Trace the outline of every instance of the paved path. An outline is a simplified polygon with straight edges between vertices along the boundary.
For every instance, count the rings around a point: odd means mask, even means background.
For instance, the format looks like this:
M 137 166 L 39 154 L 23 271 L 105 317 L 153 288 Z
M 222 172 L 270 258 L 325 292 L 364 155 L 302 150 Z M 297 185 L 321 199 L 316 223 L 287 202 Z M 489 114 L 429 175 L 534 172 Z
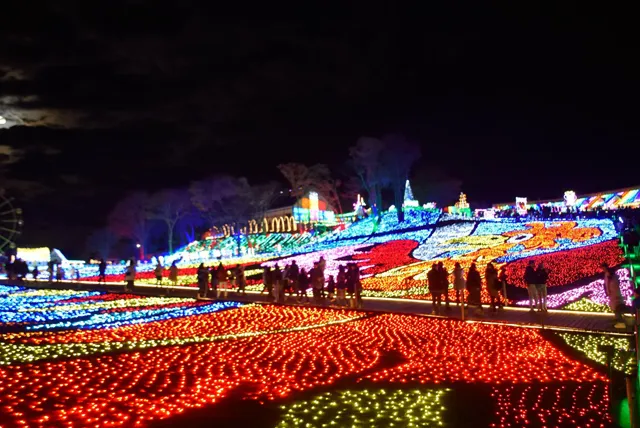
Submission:
M 622 335 L 633 335 L 633 319 L 628 316 L 626 330 L 613 328 L 614 320 L 613 314 L 556 310 L 550 309 L 547 313 L 535 312 L 531 313 L 527 308 L 509 307 L 493 315 L 485 305 L 483 316 L 472 311 L 466 311 L 464 318 L 472 322 L 493 323 L 501 323 L 531 328 L 555 330 L 593 332 Z M 363 303 L 363 310 L 372 311 L 418 314 L 428 316 L 438 316 L 457 319 L 462 319 L 461 308 L 453 304 L 449 310 L 444 310 L 441 315 L 433 315 L 431 302 L 420 300 L 377 298 L 364 298 Z M 99 284 L 95 282 L 58 282 L 50 283 L 45 281 L 27 282 L 21 284 L 4 281 L 7 285 L 18 285 L 36 288 L 50 288 L 65 289 L 74 288 L 88 290 L 100 290 L 115 293 L 123 293 L 123 283 L 117 283 Z M 193 287 L 162 287 L 150 285 L 137 285 L 134 294 L 153 296 L 163 296 L 168 294 L 177 297 L 197 298 L 197 289 Z M 228 300 L 262 303 L 268 303 L 267 295 L 254 292 L 248 292 L 244 295 L 232 292 L 228 294 Z M 293 305 L 298 304 L 295 298 L 287 297 L 285 303 Z

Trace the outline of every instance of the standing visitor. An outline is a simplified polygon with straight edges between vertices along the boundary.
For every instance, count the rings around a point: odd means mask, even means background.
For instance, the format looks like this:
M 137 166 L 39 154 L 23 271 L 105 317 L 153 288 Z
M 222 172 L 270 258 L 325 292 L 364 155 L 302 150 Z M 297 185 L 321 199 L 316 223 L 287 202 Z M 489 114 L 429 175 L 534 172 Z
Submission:
M 54 279 L 54 265 L 52 261 L 48 262 L 47 273 L 48 271 L 48 279 L 50 283 L 52 283 Z
M 454 287 L 456 295 L 456 301 L 459 307 L 461 303 L 461 296 L 464 302 L 464 294 L 466 287 L 466 282 L 464 276 L 464 271 L 459 262 L 455 263 L 453 274 L 454 276 Z
M 208 270 L 204 265 L 204 263 L 201 263 L 198 268 L 197 271 L 198 295 L 198 298 L 206 298 L 207 296 L 208 282 L 208 278 L 209 274 Z
M 538 310 L 547 312 L 547 284 L 549 273 L 547 269 L 545 269 L 542 262 L 540 262 L 537 267 L 535 272 L 536 282 L 537 304 Z
M 293 260 L 289 268 L 288 275 L 291 289 L 291 293 L 290 295 L 294 293 L 298 295 L 298 284 L 299 272 L 299 268 L 295 260 Z
M 355 287 L 356 278 L 354 272 L 354 266 L 352 263 L 348 263 L 346 273 L 346 291 L 349 297 L 348 302 L 349 306 L 354 307 L 357 305 L 354 299 Z
M 267 293 L 268 299 L 270 300 L 274 297 L 273 292 L 273 277 L 271 269 L 268 265 L 263 268 L 263 289 L 261 293 L 266 291 Z
M 98 282 L 101 283 L 105 283 L 106 279 L 106 266 L 107 268 L 106 261 L 102 258 L 99 264 L 99 273 Z
M 306 271 L 303 267 L 301 270 L 300 268 L 297 282 L 298 286 L 297 292 L 298 298 L 298 302 L 303 302 L 303 298 L 307 303 L 309 300 L 307 294 L 308 289 L 310 284 L 310 280 Z
M 336 304 L 339 306 L 342 306 L 346 304 L 346 274 L 344 265 L 341 265 L 340 264 L 336 282 L 337 294 Z
M 126 291 L 130 292 L 134 291 L 136 272 L 135 263 L 133 259 L 131 259 L 128 266 L 126 267 L 125 278 L 126 283 L 125 290 Z
M 490 297 L 490 304 L 491 312 L 496 313 L 499 305 L 499 291 L 498 272 L 492 263 L 488 263 L 485 270 L 485 278 L 487 289 L 489 293 Z
M 320 304 L 321 302 L 322 289 L 324 285 L 324 279 L 321 275 L 321 271 L 319 267 L 319 262 L 315 262 L 313 267 L 310 271 L 309 275 L 311 283 L 312 288 L 313 300 L 315 304 Z
M 171 282 L 173 286 L 177 286 L 178 278 L 178 270 L 175 260 L 171 265 L 169 271 L 169 279 Z
M 228 271 L 228 278 L 229 280 L 228 285 L 229 283 L 228 289 L 232 290 L 234 289 L 236 284 L 237 284 L 237 269 L 238 265 Z
M 428 288 L 432 296 L 432 313 L 439 314 L 440 312 L 442 297 L 442 288 L 441 290 L 442 283 L 437 263 L 433 263 L 431 269 L 427 272 L 427 276 Z
M 227 298 L 228 294 L 228 279 L 227 272 L 222 263 L 219 263 L 217 270 L 218 282 L 224 297 L 225 298 Z
M 36 281 L 39 275 L 39 271 L 37 265 L 35 265 L 33 270 L 32 272 L 33 280 Z
M 479 313 L 483 312 L 481 300 L 481 291 L 482 283 L 480 274 L 477 268 L 475 263 L 472 263 L 467 274 L 467 279 L 466 283 L 467 289 L 469 293 L 469 307 L 474 306 L 476 307 Z
M 62 268 L 61 264 L 57 264 L 56 269 L 56 279 L 58 283 L 64 279 L 64 272 Z
M 326 267 L 326 261 L 323 255 L 319 258 L 318 265 L 318 266 L 320 270 L 323 277 L 324 277 L 324 275 Z
M 537 289 L 536 284 L 537 280 L 535 270 L 535 265 L 533 260 L 530 260 L 525 270 L 524 277 L 524 283 L 526 284 L 528 292 L 530 304 L 530 310 L 532 313 L 537 302 Z
M 239 266 L 239 269 L 237 275 L 237 279 L 238 291 L 242 293 L 244 295 L 246 295 L 246 291 L 245 291 L 247 283 L 246 280 L 245 271 L 245 267 L 243 266 Z
M 289 272 L 290 268 L 290 264 L 286 264 L 284 268 L 282 273 L 283 277 L 282 284 L 283 289 L 283 293 L 287 293 L 287 291 L 291 297 L 290 282 Z
M 163 275 L 163 271 L 164 269 L 159 260 L 154 270 L 155 277 L 157 286 L 162 284 Z
M 604 274 L 604 290 L 609 299 L 609 306 L 615 315 L 615 322 L 614 327 L 619 329 L 626 328 L 622 315 L 625 308 L 624 302 L 621 294 L 619 280 L 615 272 L 604 263 L 602 267 Z
M 355 291 L 354 295 L 356 304 L 356 308 L 363 308 L 362 295 L 362 285 L 360 277 L 360 272 L 359 267 L 356 263 L 353 266 L 355 285 Z
M 210 281 L 212 294 L 211 295 L 212 298 L 217 299 L 218 295 L 218 278 L 216 269 L 213 265 L 209 270 Z
M 449 286 L 449 273 L 444 266 L 443 262 L 438 262 L 438 269 L 440 284 L 440 289 L 443 291 L 445 300 L 445 306 L 448 311 L 450 309 Z
M 284 294 L 282 288 L 282 273 L 278 265 L 276 263 L 273 275 L 274 289 L 274 295 L 276 303 L 282 303 L 284 300 Z
M 238 263 L 233 269 L 232 277 L 233 277 L 235 281 L 235 286 L 237 287 L 237 291 L 239 294 L 240 290 L 240 277 L 241 273 L 240 270 L 240 266 Z
M 506 306 L 508 302 L 507 301 L 507 295 L 506 290 L 507 280 L 506 265 L 503 265 L 500 269 L 499 277 L 498 277 L 501 288 L 501 292 L 503 301 L 502 306 Z
M 327 290 L 328 295 L 328 299 L 330 303 L 333 302 L 335 294 L 336 289 L 336 285 L 334 275 L 330 275 L 328 279 Z

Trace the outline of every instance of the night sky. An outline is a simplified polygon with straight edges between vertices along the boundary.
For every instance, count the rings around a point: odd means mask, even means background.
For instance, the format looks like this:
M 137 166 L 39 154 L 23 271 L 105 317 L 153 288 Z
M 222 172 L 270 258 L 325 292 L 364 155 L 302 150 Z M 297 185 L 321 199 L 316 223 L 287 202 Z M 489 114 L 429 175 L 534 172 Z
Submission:
M 25 232 L 22 245 L 49 245 L 75 252 L 89 230 L 102 225 L 115 200 L 132 190 L 185 186 L 189 181 L 222 172 L 248 177 L 251 182 L 282 179 L 275 165 L 285 162 L 324 163 L 340 168 L 357 138 L 397 131 L 422 144 L 421 168 L 437 168 L 461 180 L 470 201 L 505 202 L 523 195 L 531 199 L 560 197 L 567 188 L 582 193 L 640 185 L 636 164 L 640 139 L 637 28 L 631 14 L 602 3 L 590 10 L 583 3 L 524 8 L 520 1 L 500 10 L 480 8 L 475 2 L 451 4 L 451 9 L 434 8 L 430 1 L 413 8 L 377 8 L 372 2 L 344 4 L 338 9 L 276 9 L 273 3 L 233 10 L 222 9 L 218 2 L 113 0 L 108 2 L 14 2 L 3 6 L 0 25 L 0 113 L 8 122 L 0 127 L 0 159 L 4 159 L 1 187 L 9 187 L 25 208 Z

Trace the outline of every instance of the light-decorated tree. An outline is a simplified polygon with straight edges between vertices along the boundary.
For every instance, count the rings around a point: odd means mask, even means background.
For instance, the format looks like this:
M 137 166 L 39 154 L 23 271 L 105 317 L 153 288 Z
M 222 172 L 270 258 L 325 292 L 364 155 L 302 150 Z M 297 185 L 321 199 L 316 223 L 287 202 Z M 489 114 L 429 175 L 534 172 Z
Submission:
M 410 181 L 407 179 L 406 181 L 404 195 L 404 201 L 413 201 L 414 199 L 413 192 L 411 188 Z

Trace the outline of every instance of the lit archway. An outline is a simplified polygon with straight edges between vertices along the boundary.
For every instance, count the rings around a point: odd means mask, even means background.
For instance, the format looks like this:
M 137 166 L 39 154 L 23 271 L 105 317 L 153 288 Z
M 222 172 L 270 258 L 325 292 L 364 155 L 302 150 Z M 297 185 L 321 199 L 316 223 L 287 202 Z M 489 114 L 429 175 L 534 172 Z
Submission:
M 284 220 L 286 224 L 286 231 L 291 232 L 295 232 L 296 230 L 296 222 L 294 217 L 292 216 L 288 216 L 284 218 Z

